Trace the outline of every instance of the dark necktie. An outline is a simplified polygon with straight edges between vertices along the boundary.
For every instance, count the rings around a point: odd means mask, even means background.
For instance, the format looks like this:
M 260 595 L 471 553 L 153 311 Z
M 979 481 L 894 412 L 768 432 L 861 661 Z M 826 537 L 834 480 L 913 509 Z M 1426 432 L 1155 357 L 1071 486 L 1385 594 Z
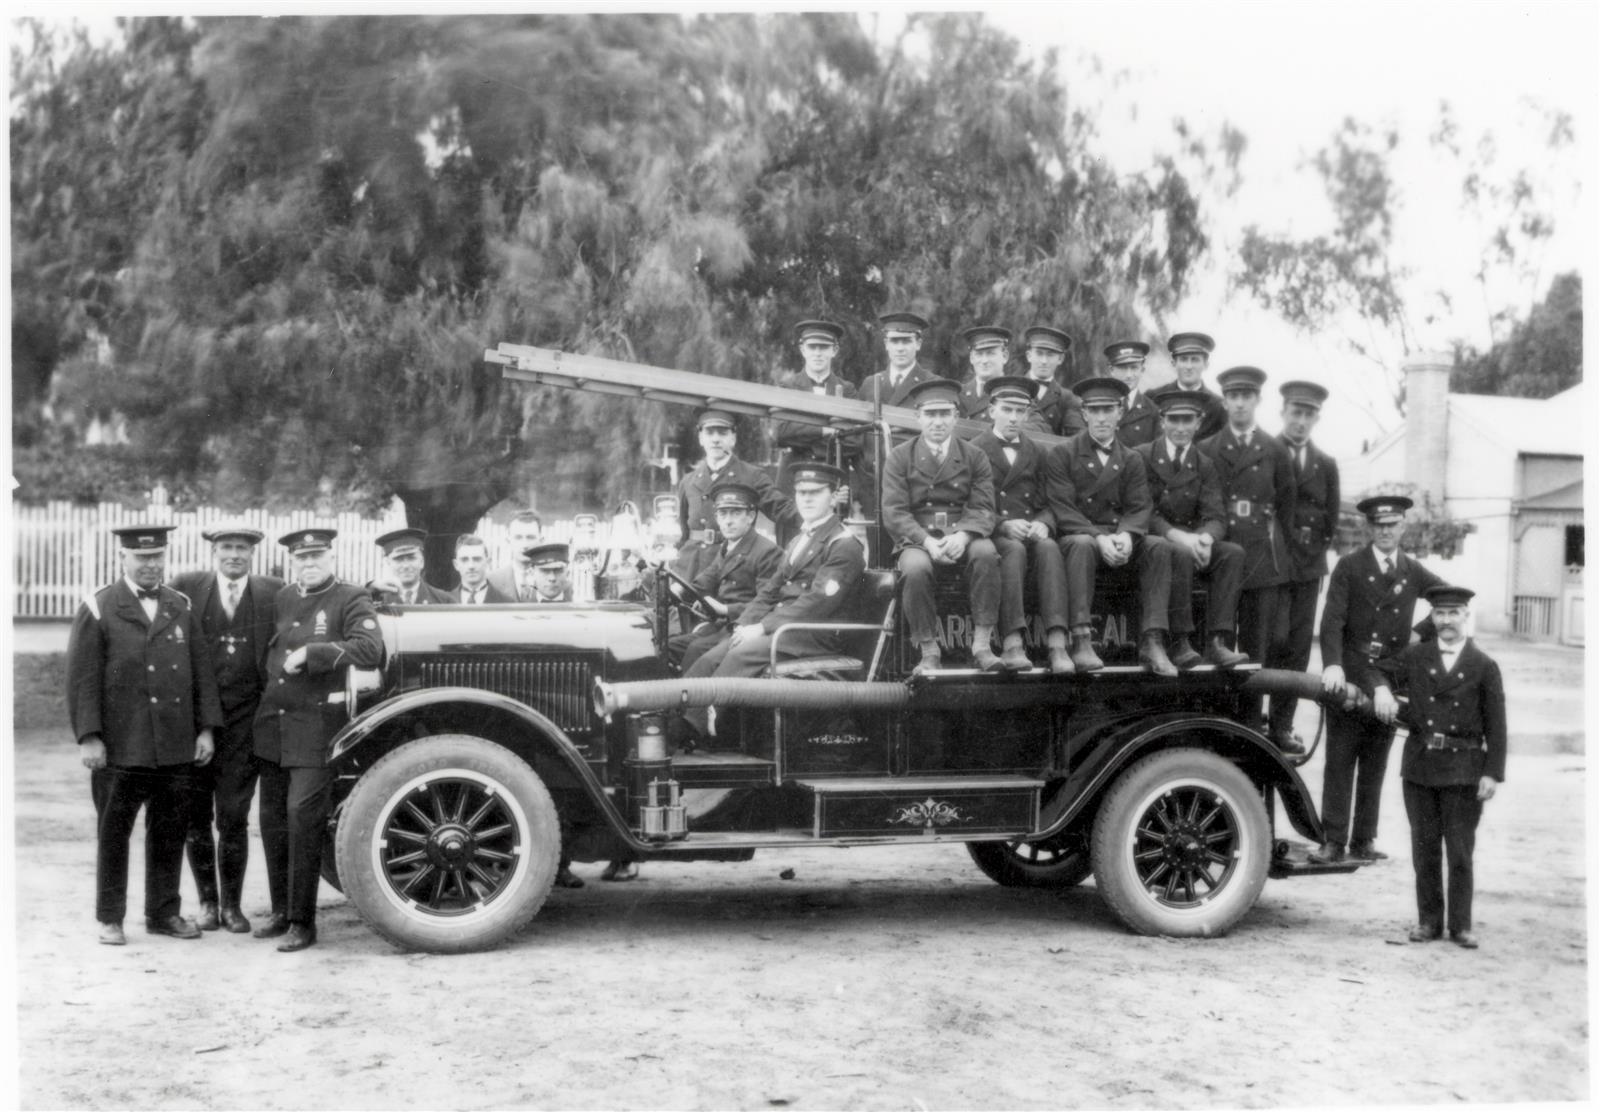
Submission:
M 141 588 L 137 590 L 137 595 L 141 600 L 145 599 L 156 600 L 160 597 L 160 588 L 150 589 Z

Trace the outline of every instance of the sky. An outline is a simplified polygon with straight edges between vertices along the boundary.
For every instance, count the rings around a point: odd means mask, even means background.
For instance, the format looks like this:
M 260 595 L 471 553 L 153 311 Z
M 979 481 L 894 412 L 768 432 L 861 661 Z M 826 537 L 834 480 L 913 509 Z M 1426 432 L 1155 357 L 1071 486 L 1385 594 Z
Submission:
M 1417 350 L 1446 350 L 1458 337 L 1484 349 L 1490 342 L 1483 296 L 1472 280 L 1486 231 L 1460 204 L 1460 169 L 1439 157 L 1426 143 L 1442 99 L 1452 105 L 1465 137 L 1492 136 L 1501 168 L 1530 167 L 1545 186 L 1557 227 L 1535 282 L 1502 283 L 1493 303 L 1532 304 L 1562 270 L 1592 271 L 1600 238 L 1592 192 L 1600 64 L 1600 5 L 1570 0 L 1441 2 L 1349 0 L 1070 0 L 1058 3 L 987 3 L 980 10 L 1036 53 L 1055 47 L 1070 100 L 1092 109 L 1098 121 L 1098 148 L 1120 170 L 1135 174 L 1175 146 L 1171 121 L 1180 116 L 1200 134 L 1213 135 L 1226 121 L 1247 137 L 1240 190 L 1231 198 L 1209 197 L 1212 255 L 1170 328 L 1205 330 L 1218 340 L 1211 371 L 1245 362 L 1270 374 L 1264 413 L 1276 410 L 1273 381 L 1313 378 L 1332 390 L 1316 439 L 1337 457 L 1349 457 L 1398 422 L 1380 366 L 1347 350 L 1346 334 L 1374 341 L 1392 370 L 1406 358 L 1393 337 L 1373 336 L 1359 320 L 1325 334 L 1303 335 L 1228 289 L 1228 269 L 1246 225 L 1304 237 L 1324 231 L 1331 216 L 1316 177 L 1302 162 L 1331 136 L 1344 117 L 1398 129 L 1403 139 L 1395 160 L 1401 190 L 1396 255 L 1414 273 L 1406 286 L 1419 310 L 1439 310 L 1431 291 L 1445 290 L 1454 308 L 1418 330 Z M 438 4 L 191 4 L 139 4 L 144 13 L 405 12 L 438 9 Z M 1552 159 L 1526 103 L 1530 99 L 1575 115 L 1580 147 Z M 109 31 L 111 14 L 129 14 L 130 5 L 24 4 L 18 14 L 69 16 Z M 886 37 L 911 10 L 972 8 L 972 4 L 873 5 L 874 20 L 861 5 L 812 2 L 806 7 L 860 11 Z M 537 5 L 543 10 L 738 11 L 749 4 L 703 3 L 691 6 L 636 3 Z M 534 5 L 479 2 L 477 11 L 514 11 Z

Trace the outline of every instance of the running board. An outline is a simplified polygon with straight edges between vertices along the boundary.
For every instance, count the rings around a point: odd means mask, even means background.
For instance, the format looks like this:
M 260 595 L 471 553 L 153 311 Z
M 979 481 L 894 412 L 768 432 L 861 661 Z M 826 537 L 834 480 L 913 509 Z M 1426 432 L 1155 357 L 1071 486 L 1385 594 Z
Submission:
M 813 837 L 827 839 L 915 835 L 923 839 L 967 840 L 973 836 L 1028 833 L 1038 828 L 1040 779 L 1013 776 L 935 777 L 796 780 L 794 784 L 814 794 Z
M 1295 877 L 1356 872 L 1365 862 L 1348 860 L 1337 863 L 1322 863 L 1309 860 L 1309 856 L 1317 847 L 1299 841 L 1285 841 L 1280 843 L 1269 867 L 1269 877 L 1276 879 Z

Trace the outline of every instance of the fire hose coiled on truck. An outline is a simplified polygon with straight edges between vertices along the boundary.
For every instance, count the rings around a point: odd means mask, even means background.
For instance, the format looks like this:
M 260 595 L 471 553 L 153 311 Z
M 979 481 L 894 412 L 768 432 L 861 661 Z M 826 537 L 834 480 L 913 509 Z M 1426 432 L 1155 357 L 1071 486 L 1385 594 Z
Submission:
M 594 710 L 604 718 L 619 713 L 639 714 L 702 706 L 772 708 L 877 710 L 907 707 L 912 696 L 904 683 L 705 677 L 610 684 L 596 679 L 594 690 Z

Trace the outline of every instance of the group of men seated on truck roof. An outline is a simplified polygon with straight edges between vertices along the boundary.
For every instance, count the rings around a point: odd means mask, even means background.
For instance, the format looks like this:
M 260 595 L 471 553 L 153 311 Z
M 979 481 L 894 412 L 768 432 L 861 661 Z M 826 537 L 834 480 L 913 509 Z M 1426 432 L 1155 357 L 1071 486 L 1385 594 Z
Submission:
M 698 415 L 697 430 L 706 457 L 679 484 L 679 516 L 685 540 L 677 569 L 729 611 L 677 641 L 688 675 L 757 675 L 769 660 L 770 632 L 786 621 L 840 621 L 859 569 L 831 548 L 852 544 L 828 501 L 813 506 L 829 557 L 794 541 L 798 505 L 783 496 L 796 477 L 838 493 L 846 473 L 823 459 L 857 460 L 859 503 L 879 516 L 893 541 L 905 618 L 923 673 L 943 666 L 935 585 L 941 565 L 960 568 L 973 622 L 972 662 L 982 670 L 1029 670 L 1024 631 L 1031 625 L 1044 633 L 1047 668 L 1058 675 L 1100 669 L 1089 615 L 1098 578 L 1118 579 L 1140 599 L 1139 662 L 1147 672 L 1168 678 L 1202 663 L 1226 669 L 1252 659 L 1303 670 L 1307 662 L 1317 588 L 1335 532 L 1339 502 L 1336 464 L 1308 440 L 1328 391 L 1311 381 L 1282 383 L 1284 435 L 1268 436 L 1255 422 L 1266 372 L 1242 365 L 1218 374 L 1219 395 L 1201 382 L 1215 341 L 1201 332 L 1178 333 L 1168 343 L 1178 380 L 1149 394 L 1139 389 L 1149 345 L 1127 339 L 1104 349 L 1110 372 L 1067 387 L 1054 380 L 1072 341 L 1062 330 L 1038 325 L 1025 332 L 1027 375 L 1004 375 L 1012 333 L 992 324 L 965 330 L 974 373 L 964 385 L 935 375 L 915 361 L 928 322 L 909 312 L 879 318 L 889 366 L 856 389 L 831 371 L 844 329 L 828 321 L 803 321 L 794 330 L 805 369 L 795 388 L 917 408 L 921 434 L 898 434 L 877 478 L 869 456 L 833 429 L 780 421 L 775 431 L 786 462 L 782 484 L 737 457 L 733 415 L 712 408 Z M 780 644 L 781 657 L 836 651 L 826 636 L 812 632 Z M 747 538 L 758 512 L 771 519 L 784 549 L 761 550 Z M 957 418 L 988 418 L 989 429 L 967 441 L 955 435 Z M 1196 630 L 1191 598 L 1197 577 L 1208 587 L 1203 629 Z M 1273 736 L 1289 752 L 1299 747 L 1286 723 Z M 1030 438 L 1040 431 L 1069 439 L 1047 447 Z

